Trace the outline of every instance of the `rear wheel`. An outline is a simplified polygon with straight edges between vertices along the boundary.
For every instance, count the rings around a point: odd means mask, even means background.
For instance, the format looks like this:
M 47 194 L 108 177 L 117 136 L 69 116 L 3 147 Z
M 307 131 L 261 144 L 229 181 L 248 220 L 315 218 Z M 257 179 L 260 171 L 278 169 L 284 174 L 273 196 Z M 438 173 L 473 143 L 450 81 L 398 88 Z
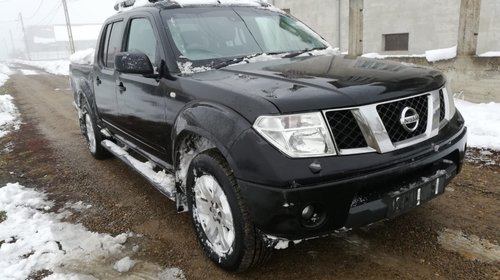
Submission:
M 96 159 L 105 159 L 110 157 L 111 155 L 103 146 L 102 148 L 101 142 L 104 138 L 97 128 L 95 118 L 92 114 L 90 110 L 88 109 L 87 105 L 83 105 L 82 112 L 80 122 L 81 129 L 84 136 L 87 142 L 87 145 L 90 152 Z
M 213 149 L 198 155 L 194 158 L 189 168 L 187 182 L 187 192 L 188 204 L 197 236 L 203 249 L 208 257 L 223 269 L 242 272 L 256 265 L 264 263 L 270 257 L 271 249 L 267 248 L 261 234 L 258 233 L 250 219 L 247 208 L 244 203 L 236 181 L 230 168 L 222 156 Z

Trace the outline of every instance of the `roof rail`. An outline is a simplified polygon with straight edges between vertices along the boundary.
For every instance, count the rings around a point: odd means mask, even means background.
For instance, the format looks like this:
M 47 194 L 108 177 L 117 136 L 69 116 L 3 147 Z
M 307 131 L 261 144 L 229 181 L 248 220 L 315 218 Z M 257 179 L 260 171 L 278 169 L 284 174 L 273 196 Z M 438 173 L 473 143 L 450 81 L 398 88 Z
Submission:
M 136 0 L 117 0 L 116 4 L 115 4 L 114 8 L 116 11 L 120 11 L 120 8 L 128 8 L 133 6 L 136 2 Z M 178 5 L 178 2 L 174 0 L 147 0 L 152 4 L 160 2 L 166 2 L 176 4 Z M 268 7 L 272 5 L 265 0 L 253 0 L 253 2 L 257 3 L 264 7 Z M 223 4 L 224 0 L 216 0 L 219 4 Z M 237 3 L 236 1 L 233 3 Z
M 136 0 L 117 0 L 114 6 L 114 9 L 117 11 L 121 10 L 119 9 L 122 8 L 128 8 L 134 6 L 134 5 L 136 2 Z M 160 1 L 162 0 L 148 0 L 152 4 Z

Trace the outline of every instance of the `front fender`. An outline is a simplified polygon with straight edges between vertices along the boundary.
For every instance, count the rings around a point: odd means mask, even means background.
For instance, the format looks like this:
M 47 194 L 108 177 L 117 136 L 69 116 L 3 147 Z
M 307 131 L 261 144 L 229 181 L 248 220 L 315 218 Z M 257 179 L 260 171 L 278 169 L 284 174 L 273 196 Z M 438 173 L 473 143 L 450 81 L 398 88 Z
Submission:
M 204 102 L 200 102 L 186 107 L 178 116 L 172 130 L 172 138 L 174 141 L 174 145 L 172 145 L 172 155 L 175 155 L 175 150 L 179 143 L 180 137 L 183 133 L 188 132 L 205 138 L 212 142 L 215 146 L 223 155 L 226 159 L 231 167 L 235 167 L 233 157 L 230 153 L 230 148 L 233 144 L 243 132 L 251 127 L 251 124 L 243 117 L 230 108 L 219 104 Z M 233 168 L 236 176 L 238 176 L 236 168 Z

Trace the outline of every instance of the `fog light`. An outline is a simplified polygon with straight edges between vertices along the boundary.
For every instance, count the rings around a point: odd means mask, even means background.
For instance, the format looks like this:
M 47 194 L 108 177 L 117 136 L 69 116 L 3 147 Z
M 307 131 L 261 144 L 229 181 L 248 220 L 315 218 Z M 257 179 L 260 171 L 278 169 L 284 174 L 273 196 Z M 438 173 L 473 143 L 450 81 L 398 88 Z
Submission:
M 304 207 L 301 214 L 302 220 L 302 225 L 307 228 L 314 229 L 312 228 L 317 228 L 323 225 L 326 220 L 326 213 L 322 210 L 320 206 L 311 204 Z

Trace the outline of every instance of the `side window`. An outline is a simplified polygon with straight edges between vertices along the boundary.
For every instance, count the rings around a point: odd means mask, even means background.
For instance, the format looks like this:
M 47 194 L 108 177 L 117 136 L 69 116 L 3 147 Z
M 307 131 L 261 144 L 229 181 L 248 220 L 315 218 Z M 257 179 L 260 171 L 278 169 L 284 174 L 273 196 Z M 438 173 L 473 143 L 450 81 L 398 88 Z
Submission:
M 152 63 L 155 64 L 157 52 L 157 40 L 154 33 L 153 28 L 149 20 L 144 18 L 138 18 L 131 21 L 130 26 L 126 51 L 139 51 L 147 55 Z
M 107 57 L 107 53 L 109 42 L 109 37 L 111 32 L 112 26 L 112 24 L 108 24 L 103 31 L 104 36 L 101 40 L 100 48 L 99 53 L 99 62 L 100 64 L 105 66 L 106 64 Z
M 107 56 L 105 63 L 106 67 L 109 68 L 114 68 L 115 62 L 114 64 L 115 56 L 115 55 L 121 51 L 123 32 L 122 34 L 123 22 L 115 22 L 112 27 L 108 45 Z

